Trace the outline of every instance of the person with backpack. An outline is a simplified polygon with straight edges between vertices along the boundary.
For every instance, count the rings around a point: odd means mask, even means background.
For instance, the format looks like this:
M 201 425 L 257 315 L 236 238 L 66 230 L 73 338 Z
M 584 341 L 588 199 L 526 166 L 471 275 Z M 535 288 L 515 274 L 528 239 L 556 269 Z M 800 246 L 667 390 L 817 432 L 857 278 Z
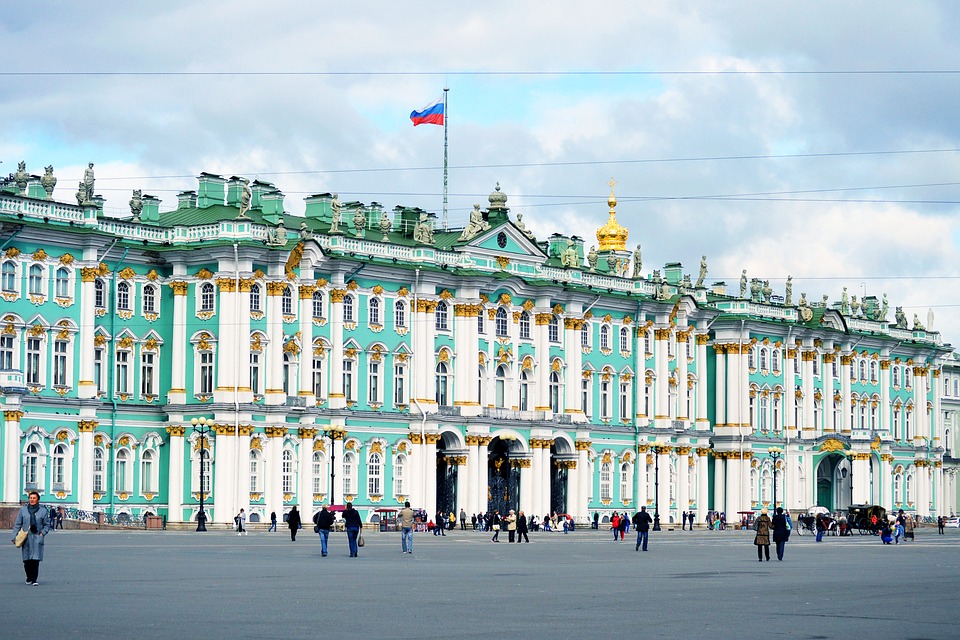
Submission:
M 322 557 L 326 557 L 328 552 L 328 538 L 331 530 L 334 524 L 334 516 L 328 509 L 325 503 L 319 512 L 314 516 L 313 521 L 315 526 L 314 530 L 320 535 Z

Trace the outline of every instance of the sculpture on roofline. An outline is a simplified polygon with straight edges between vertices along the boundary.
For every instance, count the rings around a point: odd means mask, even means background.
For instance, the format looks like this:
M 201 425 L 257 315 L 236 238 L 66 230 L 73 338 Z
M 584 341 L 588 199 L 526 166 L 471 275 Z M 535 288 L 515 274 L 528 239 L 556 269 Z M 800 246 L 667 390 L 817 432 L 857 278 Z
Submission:
M 359 206 L 356 211 L 353 220 L 355 235 L 358 239 L 364 237 L 365 232 L 366 218 L 363 206 Z
M 704 254 L 701 259 L 698 277 L 695 286 L 697 289 L 702 288 L 705 278 L 707 274 L 707 264 L 706 257 Z
M 432 245 L 434 241 L 434 233 L 428 221 L 428 216 L 426 212 L 422 212 L 420 215 L 420 221 L 417 225 L 414 231 L 414 239 L 417 243 Z
M 792 275 L 788 275 L 786 282 L 785 293 L 785 299 L 784 301 L 785 305 L 792 305 Z
M 633 257 L 633 277 L 638 278 L 642 277 L 642 261 L 641 246 L 642 245 L 638 244 L 634 252 Z
M 903 311 L 903 308 L 898 305 L 895 309 L 895 315 L 896 327 L 902 329 L 908 329 L 907 319 Z
M 609 253 L 606 260 L 608 268 L 608 272 L 612 275 L 617 275 L 619 263 L 619 259 L 614 253 Z
M 21 195 L 25 195 L 27 186 L 30 176 L 26 169 L 26 165 L 25 161 L 20 161 L 18 165 L 17 171 L 12 174 L 12 178 L 20 191 Z
M 567 247 L 561 254 L 561 263 L 563 267 L 572 268 L 578 268 L 581 266 L 579 256 L 573 242 L 571 240 L 567 240 Z
M 517 216 L 516 226 L 527 238 L 531 240 L 535 240 L 534 234 L 530 231 L 526 229 L 525 225 L 522 221 L 522 213 L 518 213 Z M 489 228 L 489 224 L 487 223 L 487 228 Z M 477 204 L 477 209 L 479 206 Z
M 849 301 L 849 297 L 847 291 L 847 287 L 843 287 L 841 298 L 841 314 L 845 315 L 849 315 L 850 311 Z
M 331 226 L 329 230 L 329 234 L 337 234 L 341 233 L 339 229 L 341 214 L 341 210 L 342 206 L 338 198 L 338 194 L 334 194 L 330 203 L 331 209 Z
M 483 219 L 479 204 L 475 204 L 473 209 L 470 214 L 468 225 L 463 230 L 457 241 L 468 241 L 472 239 L 482 232 L 490 229 L 490 224 Z
M 94 162 L 89 162 L 87 167 L 84 171 L 83 181 L 84 195 L 83 205 L 93 204 L 95 178 L 93 169 L 94 165 Z
M 52 200 L 52 194 L 57 182 L 57 178 L 53 174 L 54 167 L 51 165 L 45 167 L 45 172 L 40 181 L 46 193 L 46 200 Z
M 587 256 L 587 261 L 590 267 L 590 271 L 596 271 L 597 266 L 599 257 L 598 256 L 595 245 L 592 245 L 590 250 Z
M 130 209 L 133 216 L 133 222 L 140 222 L 140 215 L 142 212 L 143 207 L 142 194 L 142 190 L 133 190 L 131 201 L 130 199 L 129 203 Z
M 921 323 L 917 314 L 914 314 L 913 322 L 913 326 L 912 331 L 924 331 L 926 330 L 923 324 Z
M 309 229 L 306 221 L 301 221 L 300 225 L 299 238 L 303 240 L 313 239 L 313 233 Z
M 392 227 L 392 223 L 389 218 L 386 212 L 382 212 L 381 218 L 378 225 L 380 230 L 383 235 L 382 242 L 388 242 L 389 240 L 388 235 Z
M 247 219 L 246 213 L 250 210 L 252 201 L 252 191 L 249 186 L 249 180 L 244 177 L 241 181 L 239 214 L 238 214 L 237 219 Z
M 889 309 L 888 301 L 886 292 L 882 297 L 882 306 L 878 306 L 875 310 L 874 319 L 879 321 L 883 321 L 886 317 Z
M 850 303 L 851 315 L 853 317 L 857 317 L 861 304 L 858 302 L 856 294 L 851 297 Z

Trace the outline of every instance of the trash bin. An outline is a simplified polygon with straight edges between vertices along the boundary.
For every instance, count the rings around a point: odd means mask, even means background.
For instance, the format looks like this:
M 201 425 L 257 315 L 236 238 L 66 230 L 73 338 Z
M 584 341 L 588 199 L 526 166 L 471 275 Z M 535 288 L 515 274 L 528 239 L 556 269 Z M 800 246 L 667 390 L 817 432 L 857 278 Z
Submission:
M 161 516 L 147 516 L 145 520 L 146 520 L 146 529 L 162 529 L 163 525 L 163 520 Z

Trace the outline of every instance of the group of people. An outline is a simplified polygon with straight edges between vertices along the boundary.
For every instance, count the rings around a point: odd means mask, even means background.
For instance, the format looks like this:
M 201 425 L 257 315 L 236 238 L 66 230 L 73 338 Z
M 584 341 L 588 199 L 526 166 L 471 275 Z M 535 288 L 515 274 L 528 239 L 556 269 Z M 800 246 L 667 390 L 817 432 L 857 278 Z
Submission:
M 910 515 L 905 514 L 901 508 L 893 522 L 888 519 L 880 525 L 879 531 L 882 544 L 899 544 L 901 539 L 915 541 L 914 520 Z M 941 518 L 938 518 L 938 532 L 942 534 Z
M 785 515 L 782 507 L 777 507 L 772 519 L 768 514 L 767 508 L 763 508 L 753 524 L 756 532 L 754 543 L 757 547 L 758 562 L 770 561 L 771 530 L 776 549 L 777 561 L 783 560 L 786 543 L 789 539 L 792 526 L 789 515 Z

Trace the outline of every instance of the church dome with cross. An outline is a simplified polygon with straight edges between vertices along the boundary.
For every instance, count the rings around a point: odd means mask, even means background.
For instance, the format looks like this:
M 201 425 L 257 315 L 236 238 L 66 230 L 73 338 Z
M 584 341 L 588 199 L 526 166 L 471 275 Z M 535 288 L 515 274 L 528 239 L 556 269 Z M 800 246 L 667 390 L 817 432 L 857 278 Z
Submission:
M 629 231 L 617 222 L 615 209 L 617 202 L 614 192 L 615 181 L 612 178 L 609 184 L 611 188 L 611 192 L 607 202 L 609 206 L 609 218 L 605 225 L 599 228 L 596 233 L 597 239 L 599 243 L 599 250 L 604 251 L 614 250 L 617 251 L 625 251 Z

